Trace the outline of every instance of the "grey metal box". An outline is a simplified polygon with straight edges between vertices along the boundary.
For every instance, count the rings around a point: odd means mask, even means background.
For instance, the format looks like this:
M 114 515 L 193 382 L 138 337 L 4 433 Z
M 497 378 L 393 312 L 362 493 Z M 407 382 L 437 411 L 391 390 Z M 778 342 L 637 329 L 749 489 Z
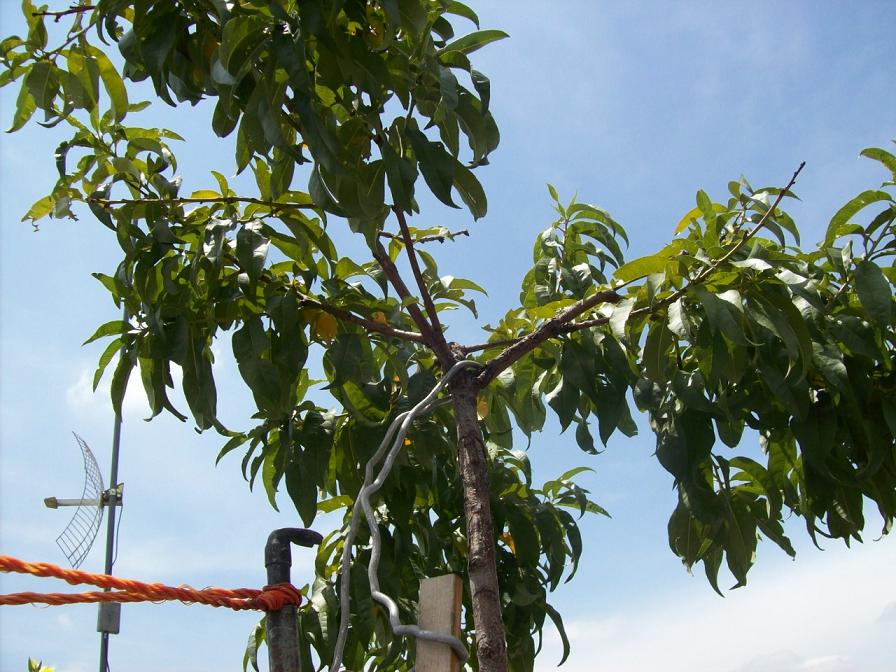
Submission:
M 97 631 L 112 634 L 118 634 L 120 630 L 121 603 L 99 603 L 98 617 L 97 622 Z

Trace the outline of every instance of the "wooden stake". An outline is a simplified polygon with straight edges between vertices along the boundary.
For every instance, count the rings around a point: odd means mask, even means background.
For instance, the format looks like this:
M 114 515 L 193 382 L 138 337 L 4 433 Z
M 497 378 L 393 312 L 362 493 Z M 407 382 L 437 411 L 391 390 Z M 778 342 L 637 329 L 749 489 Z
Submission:
M 419 623 L 420 627 L 431 631 L 460 636 L 460 626 L 462 595 L 462 582 L 459 575 L 449 574 L 422 580 L 420 584 L 420 612 Z M 415 668 L 417 672 L 460 672 L 460 661 L 449 646 L 424 640 L 417 640 L 416 659 Z

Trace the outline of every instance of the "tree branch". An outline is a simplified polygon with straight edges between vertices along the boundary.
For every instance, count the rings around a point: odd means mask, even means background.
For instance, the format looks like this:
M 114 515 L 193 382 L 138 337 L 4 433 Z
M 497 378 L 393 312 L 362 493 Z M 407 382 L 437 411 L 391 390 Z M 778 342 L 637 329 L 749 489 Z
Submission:
M 313 210 L 317 207 L 312 204 L 301 204 L 280 202 L 247 197 L 227 197 L 223 196 L 210 198 L 175 198 L 115 199 L 87 198 L 85 202 L 97 204 L 101 207 L 117 205 L 133 205 L 170 204 L 176 205 L 210 203 L 235 204 L 252 204 L 266 206 L 273 210 L 281 209 Z
M 54 22 L 58 22 L 62 17 L 73 14 L 83 13 L 95 9 L 95 5 L 71 5 L 68 9 L 56 11 L 38 11 L 32 12 L 32 16 L 37 17 L 54 17 Z
M 300 304 L 318 309 L 330 314 L 339 319 L 356 324 L 369 331 L 375 332 L 392 338 L 419 343 L 425 343 L 422 334 L 415 332 L 398 329 L 386 324 L 364 318 L 344 309 L 322 302 L 317 299 L 298 293 Z
M 437 350 L 437 340 L 434 335 L 432 327 L 426 319 L 416 302 L 416 298 L 411 293 L 401 277 L 397 268 L 382 245 L 377 240 L 373 254 L 375 259 L 380 265 L 389 281 L 395 289 L 421 333 L 422 341 L 436 352 L 443 367 L 450 364 L 450 359 L 443 361 L 442 356 Z
M 537 329 L 516 341 L 487 363 L 484 369 L 476 378 L 477 385 L 481 388 L 485 386 L 490 382 L 502 371 L 546 340 L 564 333 L 563 327 L 583 313 L 596 306 L 603 303 L 618 303 L 623 298 L 614 290 L 605 290 L 596 293 L 560 311 L 552 318 L 541 324 Z
M 434 303 L 424 280 L 403 211 L 398 208 L 392 208 L 398 221 L 410 265 L 417 285 L 436 338 L 444 342 L 443 328 L 440 323 Z
M 731 249 L 705 269 L 691 282 L 679 292 L 685 292 L 687 288 L 693 284 L 703 282 L 706 278 L 745 246 L 747 242 L 753 238 L 764 226 L 770 216 L 778 206 L 786 194 L 796 182 L 798 176 L 806 164 L 802 161 L 783 190 L 780 191 L 772 205 L 763 215 L 755 226 L 736 244 Z
M 453 232 L 449 232 L 443 235 L 434 235 L 421 237 L 414 241 L 417 244 L 422 244 L 432 242 L 436 242 L 443 243 L 447 240 L 452 240 L 456 237 L 461 236 L 470 236 L 469 230 L 460 230 Z M 402 236 L 393 234 L 389 232 L 383 231 L 378 234 L 381 237 L 405 242 Z
M 505 348 L 518 342 L 523 337 L 516 337 L 518 338 L 504 339 L 491 342 L 468 346 L 459 346 L 462 352 L 466 355 L 481 351 L 498 348 Z

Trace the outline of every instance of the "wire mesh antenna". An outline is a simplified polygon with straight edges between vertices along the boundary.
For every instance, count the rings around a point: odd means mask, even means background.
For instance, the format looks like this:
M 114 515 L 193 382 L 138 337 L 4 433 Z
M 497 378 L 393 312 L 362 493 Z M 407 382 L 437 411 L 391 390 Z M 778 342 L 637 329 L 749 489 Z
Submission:
M 56 543 L 66 556 L 73 568 L 78 568 L 87 556 L 98 533 L 103 517 L 103 508 L 105 494 L 103 479 L 97 462 L 87 443 L 77 434 L 73 432 L 83 455 L 85 478 L 83 491 L 80 500 L 58 500 L 54 498 L 46 498 L 45 503 L 52 508 L 60 506 L 77 506 L 72 519 L 57 538 Z

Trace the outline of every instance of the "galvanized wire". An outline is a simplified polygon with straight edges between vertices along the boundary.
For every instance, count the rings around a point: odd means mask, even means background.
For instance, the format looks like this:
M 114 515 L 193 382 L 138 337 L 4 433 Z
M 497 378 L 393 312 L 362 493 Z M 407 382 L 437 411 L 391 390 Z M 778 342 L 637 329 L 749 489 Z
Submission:
M 370 497 L 380 489 L 391 470 L 400 451 L 411 423 L 419 416 L 428 413 L 447 401 L 437 399 L 438 395 L 456 374 L 464 368 L 481 367 L 478 363 L 468 360 L 463 360 L 455 364 L 442 378 L 428 395 L 410 410 L 399 415 L 393 420 L 377 450 L 366 465 L 364 482 L 353 510 L 344 543 L 341 561 L 340 612 L 340 625 L 332 663 L 330 667 L 331 672 L 338 672 L 341 668 L 349 624 L 351 550 L 360 525 L 362 511 L 367 522 L 371 538 L 371 557 L 367 573 L 373 599 L 386 608 L 393 633 L 399 636 L 409 636 L 449 645 L 464 664 L 468 658 L 468 653 L 462 642 L 454 636 L 422 629 L 417 624 L 401 624 L 397 604 L 392 598 L 379 590 L 378 569 L 381 550 L 381 538 Z M 374 479 L 374 470 L 385 454 L 385 461 Z

